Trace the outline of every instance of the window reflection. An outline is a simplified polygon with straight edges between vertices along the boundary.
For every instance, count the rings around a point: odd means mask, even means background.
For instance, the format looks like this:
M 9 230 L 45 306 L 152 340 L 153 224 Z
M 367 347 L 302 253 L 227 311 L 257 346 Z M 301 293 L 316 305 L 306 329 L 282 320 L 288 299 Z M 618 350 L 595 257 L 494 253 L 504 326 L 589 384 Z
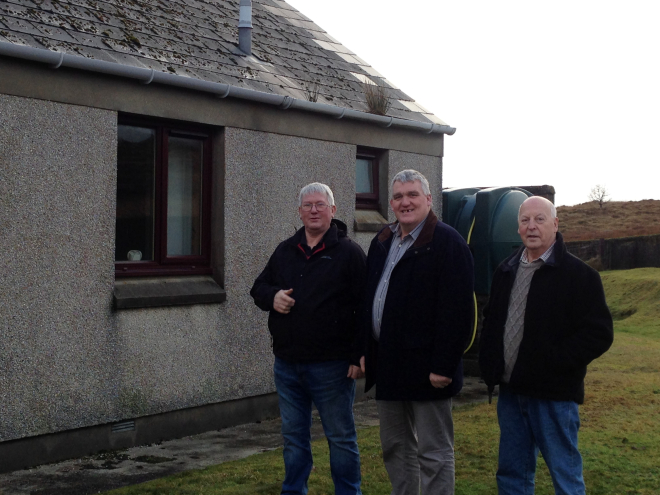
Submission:
M 119 125 L 118 130 L 117 186 L 117 206 L 115 256 L 115 261 L 148 261 L 154 259 L 155 181 L 155 164 L 156 130 L 125 125 Z M 139 257 L 136 252 L 141 253 Z

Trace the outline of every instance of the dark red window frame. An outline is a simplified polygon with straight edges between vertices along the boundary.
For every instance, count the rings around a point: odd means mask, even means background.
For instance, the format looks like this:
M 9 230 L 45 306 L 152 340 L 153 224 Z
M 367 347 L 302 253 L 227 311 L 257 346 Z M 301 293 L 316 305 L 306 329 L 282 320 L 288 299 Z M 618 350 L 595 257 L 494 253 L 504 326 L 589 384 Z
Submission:
M 373 193 L 356 193 L 356 209 L 379 209 L 379 164 L 380 152 L 377 150 L 360 147 L 357 150 L 356 159 L 366 159 L 371 160 L 373 185 Z
M 152 129 L 156 131 L 154 202 L 153 261 L 115 261 L 115 277 L 121 277 L 191 275 L 210 274 L 211 245 L 212 139 L 212 129 L 204 127 L 131 116 L 120 116 L 118 124 Z M 168 155 L 168 140 L 169 136 L 198 139 L 202 141 L 201 202 L 201 224 L 200 255 L 167 256 L 167 229 Z

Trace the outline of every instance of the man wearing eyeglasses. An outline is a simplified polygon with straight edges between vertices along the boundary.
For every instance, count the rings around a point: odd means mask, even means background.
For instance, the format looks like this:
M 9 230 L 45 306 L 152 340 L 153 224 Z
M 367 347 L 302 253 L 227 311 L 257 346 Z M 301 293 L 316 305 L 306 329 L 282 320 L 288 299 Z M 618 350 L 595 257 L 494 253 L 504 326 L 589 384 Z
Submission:
M 431 209 L 432 201 L 428 180 L 417 170 L 404 170 L 393 178 L 390 205 L 398 221 L 382 229 L 370 245 L 367 264 L 368 274 L 363 325 L 366 353 L 364 361 L 367 390 L 375 384 L 383 458 L 392 486 L 392 495 L 447 495 L 454 494 L 454 434 L 451 410 L 453 397 L 462 389 L 462 357 L 470 333 L 473 311 L 473 260 L 467 244 L 455 230 L 439 221 Z
M 317 407 L 329 445 L 331 470 L 336 494 L 361 495 L 360 462 L 353 413 L 355 379 L 363 377 L 359 364 L 359 345 L 356 341 L 357 327 L 357 312 L 362 300 L 365 276 L 365 255 L 359 245 L 348 238 L 346 225 L 334 218 L 336 210 L 333 193 L 326 184 L 312 183 L 302 188 L 299 195 L 299 214 L 304 226 L 277 247 L 266 267 L 255 281 L 251 293 L 257 306 L 269 313 L 268 325 L 273 341 L 273 351 L 275 355 L 274 374 L 282 421 L 285 473 L 281 494 L 306 494 L 308 478 L 313 465 L 310 434 L 312 403 Z

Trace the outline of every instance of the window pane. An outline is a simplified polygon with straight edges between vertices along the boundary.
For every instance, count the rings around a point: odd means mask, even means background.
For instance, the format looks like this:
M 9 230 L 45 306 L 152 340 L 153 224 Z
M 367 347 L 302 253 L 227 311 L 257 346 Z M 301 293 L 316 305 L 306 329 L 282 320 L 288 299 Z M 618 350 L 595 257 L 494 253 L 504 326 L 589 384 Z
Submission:
M 115 261 L 135 261 L 154 260 L 154 234 L 155 152 L 156 141 L 154 129 L 120 125 L 118 129 L 117 193 L 116 238 Z
M 374 193 L 373 176 L 373 159 L 356 158 L 356 193 Z
M 168 164 L 167 231 L 167 256 L 201 255 L 202 164 L 203 156 L 203 142 L 197 139 L 177 137 L 169 137 Z

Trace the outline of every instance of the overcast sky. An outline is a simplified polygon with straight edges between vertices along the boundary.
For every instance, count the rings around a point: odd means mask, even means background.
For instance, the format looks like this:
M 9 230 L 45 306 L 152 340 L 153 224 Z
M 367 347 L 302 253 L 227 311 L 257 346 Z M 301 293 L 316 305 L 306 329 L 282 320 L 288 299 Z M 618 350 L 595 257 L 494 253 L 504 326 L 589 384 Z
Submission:
M 581 0 L 545 2 L 524 0 L 419 0 L 413 1 L 371 0 L 286 0 L 363 59 L 402 90 L 457 130 L 456 135 L 445 137 L 444 187 L 531 185 L 552 184 L 556 189 L 556 205 L 569 205 L 586 202 L 592 186 L 603 184 L 615 200 L 660 199 L 660 162 L 657 151 L 660 133 L 660 2 L 648 0 L 608 1 Z

